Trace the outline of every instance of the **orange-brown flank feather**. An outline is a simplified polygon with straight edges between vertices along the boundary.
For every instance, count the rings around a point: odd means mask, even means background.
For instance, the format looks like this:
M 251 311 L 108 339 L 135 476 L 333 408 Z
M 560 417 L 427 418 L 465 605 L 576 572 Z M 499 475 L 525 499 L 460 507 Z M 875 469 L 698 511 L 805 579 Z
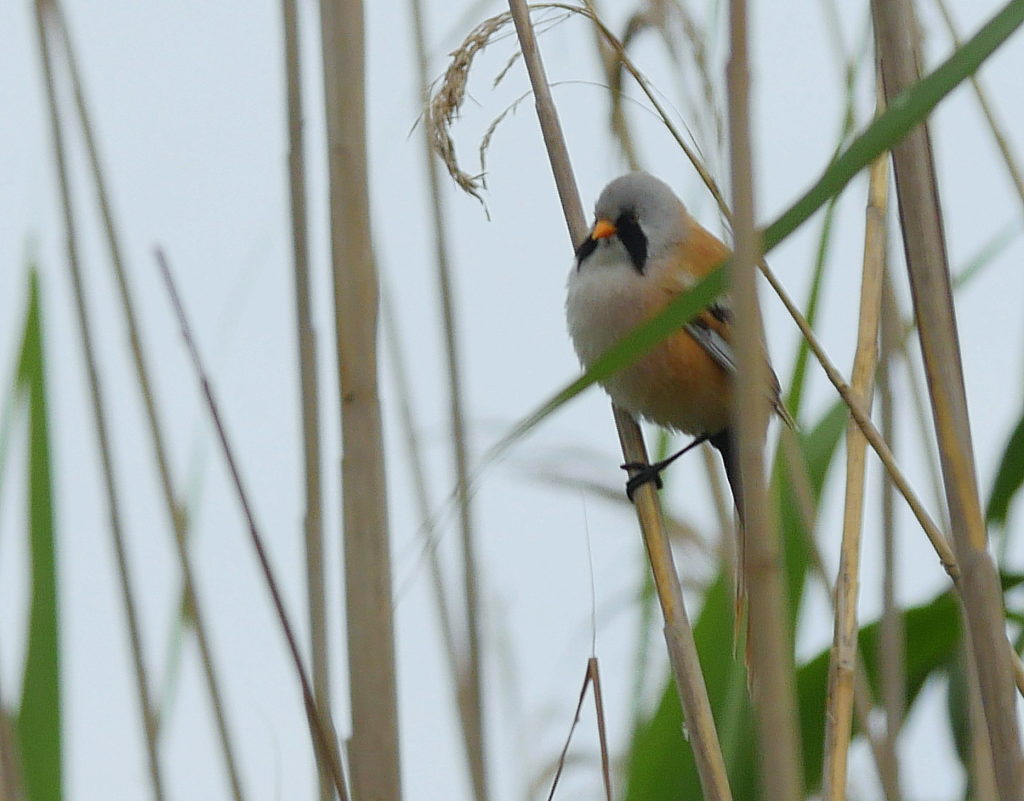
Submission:
M 694 434 L 719 432 L 729 424 L 732 385 L 731 376 L 686 332 L 681 329 L 607 382 L 609 392 L 626 408 L 664 426 Z M 638 294 L 640 318 L 635 322 L 649 319 L 730 255 L 729 248 L 691 218 L 688 222 L 689 232 L 684 241 L 675 245 L 670 255 L 660 257 L 649 263 L 650 274 L 644 278 L 651 290 Z M 729 326 L 705 311 L 699 319 L 729 341 Z

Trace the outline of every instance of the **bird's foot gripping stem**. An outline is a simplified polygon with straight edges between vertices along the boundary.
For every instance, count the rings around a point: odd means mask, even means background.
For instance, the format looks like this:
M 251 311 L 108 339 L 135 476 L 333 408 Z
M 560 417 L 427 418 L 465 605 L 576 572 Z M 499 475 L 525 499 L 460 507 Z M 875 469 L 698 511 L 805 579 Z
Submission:
M 708 435 L 702 434 L 676 453 L 660 461 L 650 464 L 642 462 L 630 462 L 620 465 L 622 469 L 632 472 L 637 471 L 628 480 L 626 484 L 626 493 L 629 500 L 633 501 L 636 490 L 645 483 L 653 482 L 659 490 L 663 488 L 663 483 L 659 474 L 677 459 L 701 443 L 709 439 Z
M 631 462 L 620 465 L 621 469 L 629 471 L 636 471 L 626 482 L 626 493 L 629 500 L 633 501 L 636 490 L 642 485 L 652 481 L 659 490 L 663 488 L 663 483 L 660 476 L 660 472 L 664 465 L 660 462 L 653 465 L 640 462 Z

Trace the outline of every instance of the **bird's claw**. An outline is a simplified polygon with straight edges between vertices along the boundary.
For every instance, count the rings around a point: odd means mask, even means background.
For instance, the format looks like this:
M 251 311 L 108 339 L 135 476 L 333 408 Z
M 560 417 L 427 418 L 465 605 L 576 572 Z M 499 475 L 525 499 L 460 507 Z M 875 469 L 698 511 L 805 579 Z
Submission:
M 642 485 L 649 482 L 653 482 L 659 490 L 663 488 L 663 483 L 660 477 L 660 467 L 657 465 L 651 465 L 640 462 L 632 462 L 621 465 L 621 468 L 628 471 L 636 471 L 636 473 L 629 478 L 626 484 L 626 493 L 628 498 L 632 503 L 636 490 Z

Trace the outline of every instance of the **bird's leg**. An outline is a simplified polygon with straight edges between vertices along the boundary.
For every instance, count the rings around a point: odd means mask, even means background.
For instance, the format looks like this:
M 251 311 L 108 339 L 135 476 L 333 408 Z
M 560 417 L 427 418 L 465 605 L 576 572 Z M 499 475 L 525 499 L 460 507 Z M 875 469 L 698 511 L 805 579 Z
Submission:
M 678 458 L 709 438 L 705 433 L 697 437 L 691 442 L 674 454 L 653 464 L 647 464 L 639 462 L 632 462 L 621 465 L 622 469 L 629 471 L 636 471 L 628 480 L 626 486 L 627 497 L 632 501 L 635 492 L 643 483 L 654 482 L 658 490 L 664 486 L 659 474 Z

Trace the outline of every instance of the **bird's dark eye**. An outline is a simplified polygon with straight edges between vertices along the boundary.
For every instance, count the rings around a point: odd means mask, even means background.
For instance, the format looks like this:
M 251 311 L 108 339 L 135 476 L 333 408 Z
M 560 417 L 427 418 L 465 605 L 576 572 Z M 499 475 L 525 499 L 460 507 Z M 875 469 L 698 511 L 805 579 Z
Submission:
M 648 243 L 647 238 L 638 222 L 638 217 L 635 210 L 628 210 L 619 215 L 615 223 L 619 239 L 627 251 L 636 270 L 642 274 L 645 268 L 648 254 Z

